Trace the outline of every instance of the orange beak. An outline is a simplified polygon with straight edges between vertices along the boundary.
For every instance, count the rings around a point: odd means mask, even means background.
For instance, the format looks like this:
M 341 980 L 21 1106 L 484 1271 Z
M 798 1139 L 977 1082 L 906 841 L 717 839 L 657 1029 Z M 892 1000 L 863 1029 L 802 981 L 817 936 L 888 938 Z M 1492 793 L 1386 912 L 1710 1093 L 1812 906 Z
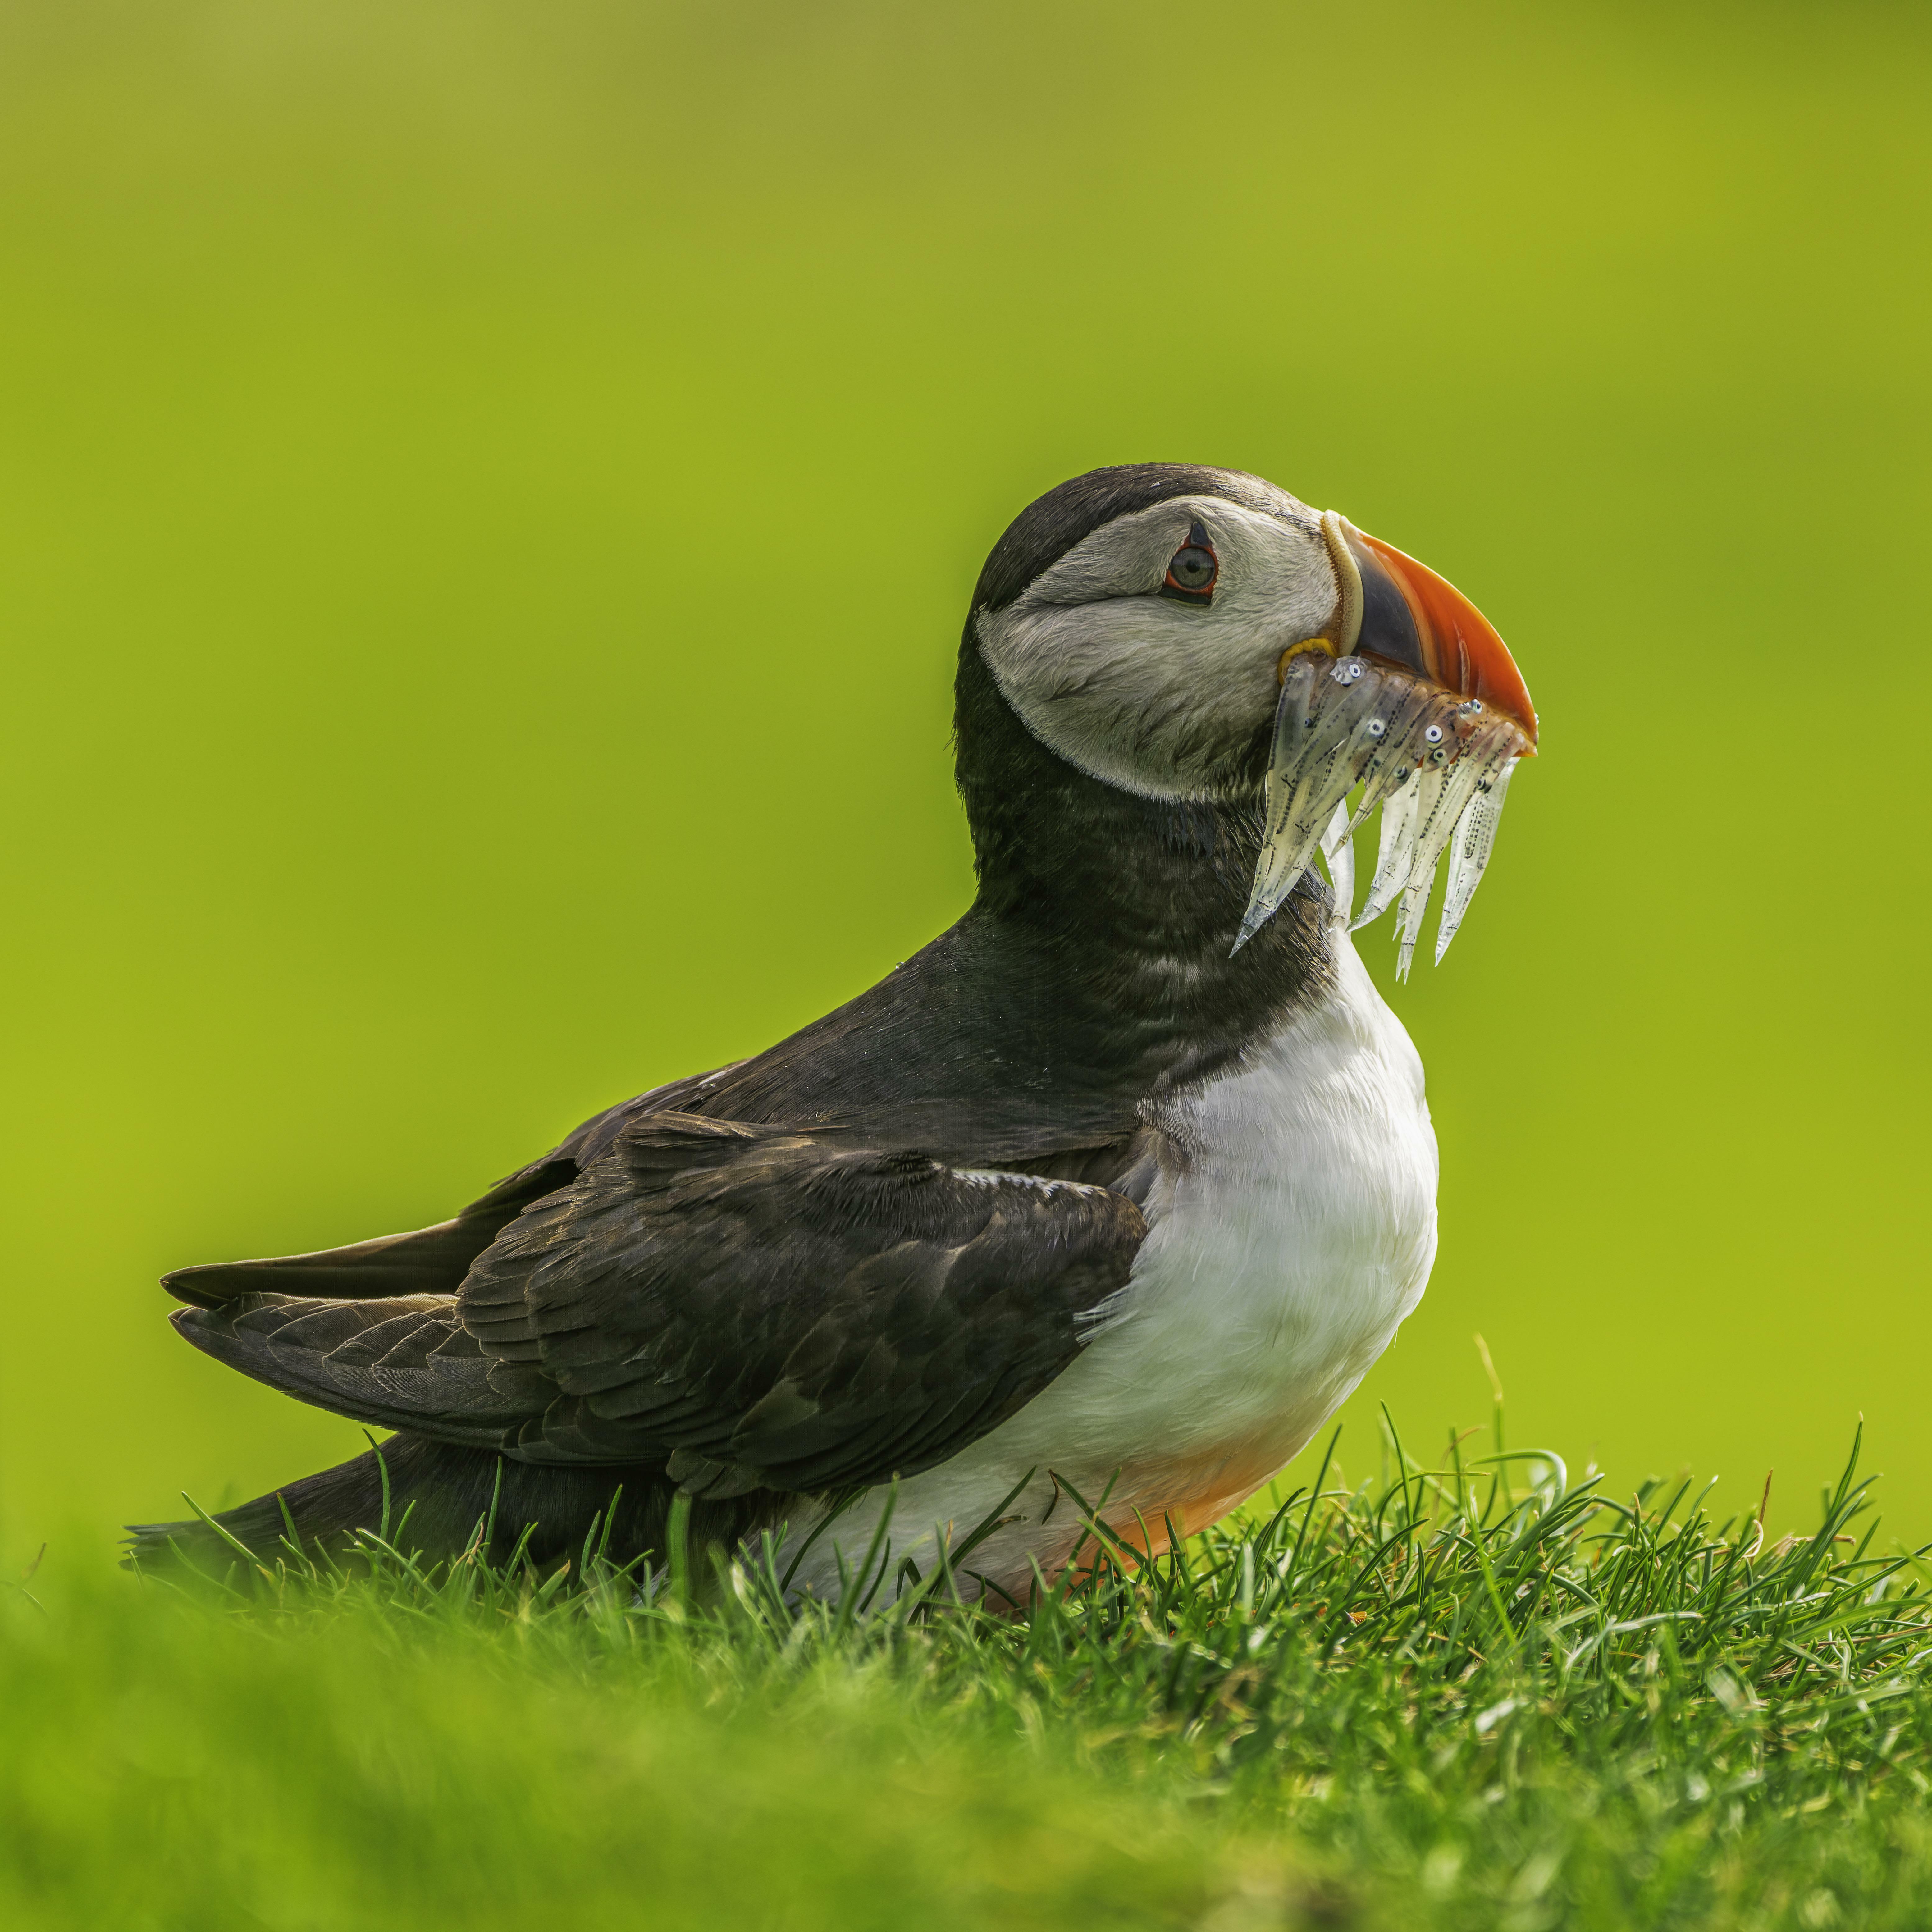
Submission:
M 1534 755 L 1539 730 L 1537 716 L 1522 677 L 1498 634 L 1470 601 L 1445 579 L 1389 544 L 1362 532 L 1338 516 L 1334 520 L 1361 578 L 1360 626 L 1352 648 L 1360 656 L 1394 664 L 1426 676 L 1446 691 L 1481 703 L 1514 722 L 1527 739 L 1526 754 Z

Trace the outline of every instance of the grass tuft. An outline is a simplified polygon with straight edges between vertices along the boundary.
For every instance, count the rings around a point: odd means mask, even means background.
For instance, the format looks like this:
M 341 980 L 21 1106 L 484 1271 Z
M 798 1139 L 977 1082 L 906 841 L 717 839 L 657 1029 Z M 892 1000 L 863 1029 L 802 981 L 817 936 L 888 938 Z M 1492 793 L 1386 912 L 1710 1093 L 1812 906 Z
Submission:
M 789 1597 L 771 1538 L 752 1552 L 688 1549 L 680 1525 L 658 1563 L 613 1565 L 593 1534 L 571 1561 L 543 1575 L 522 1561 L 424 1565 L 407 1553 L 406 1524 L 366 1538 L 357 1563 L 240 1551 L 172 1622 L 206 1632 L 211 1600 L 235 1636 L 214 1652 L 283 1677 L 350 1653 L 406 1705 L 430 1681 L 465 1686 L 459 1705 L 508 1712 L 500 1749 L 514 1761 L 532 1700 L 574 1711 L 592 1742 L 682 1738 L 686 1782 L 716 1791 L 724 1821 L 706 1842 L 732 1871 L 710 1904 L 664 1903 L 661 1923 L 852 1924 L 855 1886 L 880 1906 L 943 1925 L 989 1912 L 1042 1924 L 1070 1903 L 1105 1924 L 1760 1928 L 1923 1924 L 1932 1890 L 1931 1608 L 1921 1554 L 1880 1548 L 1856 1447 L 1812 1533 L 1767 1543 L 1758 1511 L 1719 1521 L 1687 1482 L 1610 1498 L 1545 1449 L 1505 1448 L 1419 1462 L 1387 1425 L 1378 1476 L 1351 1488 L 1326 1462 L 1314 1486 L 1152 1558 L 1090 1514 L 1080 1565 L 1016 1609 L 964 1601 L 970 1554 L 920 1575 L 880 1537 L 830 1604 Z M 859 1863 L 812 1855 L 790 1878 L 775 1852 L 838 1786 Z M 918 1799 L 887 1850 L 874 1843 L 908 1762 L 950 1805 L 950 1824 Z M 771 1755 L 761 1811 L 742 1812 L 730 1763 L 752 1741 Z M 1021 1808 L 976 1812 L 967 1791 L 1027 1796 Z M 115 1614 L 168 1622 L 153 1596 Z M 372 1713 L 366 1747 L 380 1751 L 391 1721 Z M 1024 1808 L 1081 1822 L 1034 1829 Z M 951 1906 L 934 1903 L 931 1876 L 944 1866 Z M 613 1802 L 585 1786 L 579 1808 Z

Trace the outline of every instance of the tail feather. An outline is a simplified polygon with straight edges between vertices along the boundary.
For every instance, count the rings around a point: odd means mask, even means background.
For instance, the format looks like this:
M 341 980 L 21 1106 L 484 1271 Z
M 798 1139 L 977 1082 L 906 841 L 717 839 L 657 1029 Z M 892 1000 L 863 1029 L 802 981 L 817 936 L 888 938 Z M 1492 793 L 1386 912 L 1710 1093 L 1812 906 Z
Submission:
M 578 1552 L 594 1530 L 615 1562 L 663 1552 L 670 1502 L 676 1490 L 661 1465 L 555 1467 L 519 1462 L 489 1451 L 401 1434 L 375 1450 L 215 1516 L 220 1528 L 260 1557 L 272 1558 L 286 1538 L 290 1521 L 303 1545 L 333 1553 L 354 1550 L 358 1530 L 382 1533 L 386 1515 L 388 1539 L 409 1554 L 434 1562 L 460 1556 L 483 1533 L 483 1553 L 499 1563 L 512 1554 L 528 1527 L 527 1554 L 543 1565 Z M 198 1519 L 130 1527 L 128 1559 L 144 1567 L 164 1567 L 182 1558 L 203 1568 L 232 1554 L 223 1538 Z M 690 1532 L 694 1543 L 735 1544 L 772 1514 L 776 1498 L 763 1493 L 693 1503 Z

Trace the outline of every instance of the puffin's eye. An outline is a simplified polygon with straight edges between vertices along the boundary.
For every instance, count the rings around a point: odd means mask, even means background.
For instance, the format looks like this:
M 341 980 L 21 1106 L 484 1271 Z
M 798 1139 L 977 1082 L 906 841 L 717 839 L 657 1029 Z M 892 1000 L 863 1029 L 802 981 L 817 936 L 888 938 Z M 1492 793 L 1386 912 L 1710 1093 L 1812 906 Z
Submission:
M 1200 604 L 1210 604 L 1218 573 L 1218 560 L 1204 524 L 1196 520 L 1190 526 L 1187 542 L 1174 554 L 1158 593 L 1163 596 Z

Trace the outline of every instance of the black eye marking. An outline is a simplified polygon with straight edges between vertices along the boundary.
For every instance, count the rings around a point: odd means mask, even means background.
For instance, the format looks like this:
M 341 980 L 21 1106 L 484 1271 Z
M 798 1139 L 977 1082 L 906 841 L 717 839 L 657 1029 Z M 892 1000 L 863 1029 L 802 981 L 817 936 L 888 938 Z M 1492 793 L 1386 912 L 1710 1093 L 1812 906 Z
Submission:
M 1158 595 L 1199 605 L 1211 604 L 1219 568 L 1218 558 L 1204 524 L 1197 520 L 1191 524 L 1186 543 L 1173 556 Z

